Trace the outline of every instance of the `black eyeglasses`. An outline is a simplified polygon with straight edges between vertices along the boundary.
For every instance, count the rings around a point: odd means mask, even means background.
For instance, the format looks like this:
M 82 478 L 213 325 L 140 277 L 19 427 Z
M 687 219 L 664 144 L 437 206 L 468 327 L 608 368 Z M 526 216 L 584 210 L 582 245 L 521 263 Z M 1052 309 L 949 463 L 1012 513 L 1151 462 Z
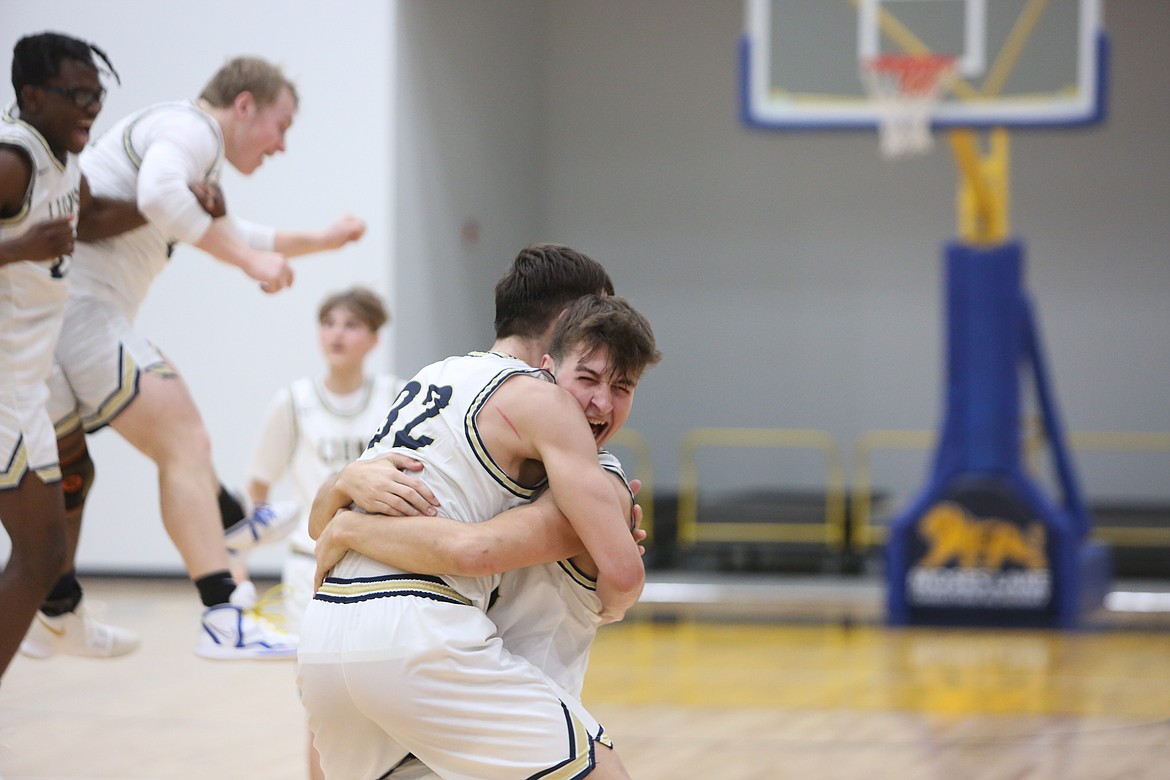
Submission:
M 92 89 L 83 87 L 61 87 L 49 85 L 37 85 L 42 90 L 68 98 L 80 109 L 86 109 L 103 102 L 106 94 L 105 88 Z

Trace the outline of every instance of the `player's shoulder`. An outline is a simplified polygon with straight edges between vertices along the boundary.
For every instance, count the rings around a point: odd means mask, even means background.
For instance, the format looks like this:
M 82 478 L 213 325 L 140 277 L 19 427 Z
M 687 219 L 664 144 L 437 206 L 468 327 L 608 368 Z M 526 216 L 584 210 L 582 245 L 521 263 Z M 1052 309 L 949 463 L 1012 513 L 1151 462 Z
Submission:
M 518 371 L 507 377 L 506 381 L 502 382 L 493 396 L 497 403 L 506 404 L 519 419 L 529 418 L 542 425 L 552 425 L 565 414 L 575 412 L 580 415 L 580 405 L 567 390 L 557 385 L 546 372 L 534 371 Z

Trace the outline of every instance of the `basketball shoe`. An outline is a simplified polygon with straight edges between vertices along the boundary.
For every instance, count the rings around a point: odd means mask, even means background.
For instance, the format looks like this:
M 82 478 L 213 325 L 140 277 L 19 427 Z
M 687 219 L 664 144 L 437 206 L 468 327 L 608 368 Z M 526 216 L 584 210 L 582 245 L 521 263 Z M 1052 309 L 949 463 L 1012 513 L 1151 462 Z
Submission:
M 295 527 L 300 506 L 294 501 L 280 501 L 272 503 L 258 503 L 251 514 L 225 530 L 225 545 L 231 552 L 243 552 L 277 541 L 287 536 Z
M 140 645 L 140 639 L 134 632 L 99 622 L 89 613 L 83 600 L 74 611 L 57 616 L 48 616 L 38 611 L 20 647 L 20 652 L 29 657 L 43 659 L 59 654 L 87 657 L 106 658 L 121 656 L 133 652 Z
M 297 637 L 281 630 L 273 623 L 263 604 L 258 604 L 255 587 L 251 582 L 244 582 L 236 586 L 229 603 L 206 608 L 202 616 L 200 637 L 194 652 L 201 657 L 217 660 L 292 660 L 296 657 Z

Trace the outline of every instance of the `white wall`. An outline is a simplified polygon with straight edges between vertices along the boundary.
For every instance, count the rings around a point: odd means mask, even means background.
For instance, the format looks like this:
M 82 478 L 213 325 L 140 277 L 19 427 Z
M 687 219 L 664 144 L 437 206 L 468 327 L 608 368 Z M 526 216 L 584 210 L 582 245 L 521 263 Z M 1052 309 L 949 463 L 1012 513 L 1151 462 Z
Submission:
M 95 3 L 85 0 L 34 3 L 0 0 L 0 48 L 8 64 L 15 41 L 26 34 L 55 29 L 96 43 L 107 52 L 122 78 L 122 87 L 113 85 L 97 125 L 100 132 L 123 114 L 157 101 L 195 97 L 215 70 L 232 55 L 255 54 L 281 64 L 298 86 L 302 107 L 288 137 L 288 154 L 269 159 L 256 175 L 247 179 L 230 170 L 223 180 L 230 210 L 252 220 L 290 228 L 320 228 L 346 211 L 366 218 L 370 231 L 361 243 L 334 254 L 298 259 L 295 287 L 272 297 L 263 294 L 244 275 L 191 248 L 180 248 L 153 288 L 139 318 L 140 329 L 162 348 L 184 375 L 206 420 L 220 477 L 230 485 L 241 486 L 260 416 L 276 389 L 296 377 L 322 371 L 315 335 L 317 302 L 328 292 L 359 281 L 389 296 L 392 308 L 398 292 L 392 285 L 394 243 L 391 171 L 394 142 L 394 4 L 359 0 L 249 0 L 204 0 L 198 3 L 164 3 L 135 0 Z M 154 466 L 109 430 L 89 439 L 97 469 L 78 559 L 80 569 L 182 572 L 181 562 L 160 524 Z M 274 570 L 281 555 L 276 549 L 256 560 L 258 571 Z M 392 347 L 374 358 L 376 369 L 394 368 Z M 0 91 L 6 103 L 13 99 L 7 77 Z
M 493 339 L 493 287 L 521 246 L 542 239 L 540 187 L 543 140 L 541 79 L 542 69 L 538 7 L 530 0 L 493 0 L 484 3 L 461 0 L 430 0 L 400 4 L 396 167 L 399 312 L 401 326 L 395 330 L 400 365 L 404 371 L 452 354 L 490 347 Z M 478 226 L 477 238 L 463 234 L 468 225 Z

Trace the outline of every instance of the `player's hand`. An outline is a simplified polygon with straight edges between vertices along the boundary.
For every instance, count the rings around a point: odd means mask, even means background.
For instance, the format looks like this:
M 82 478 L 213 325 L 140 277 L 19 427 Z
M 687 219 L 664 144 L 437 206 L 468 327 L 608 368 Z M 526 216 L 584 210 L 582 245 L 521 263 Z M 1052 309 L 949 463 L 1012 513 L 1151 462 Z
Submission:
M 243 267 L 248 276 L 258 281 L 262 290 L 268 293 L 274 293 L 292 285 L 294 277 L 293 271 L 286 257 L 282 253 L 257 251 L 252 253 Z
M 201 206 L 213 219 L 225 216 L 227 212 L 225 199 L 221 186 L 216 182 L 204 181 L 190 184 L 189 188 L 198 200 Z
M 349 510 L 341 510 L 334 517 L 317 540 L 315 550 L 317 565 L 314 577 L 314 592 L 319 589 L 330 572 L 345 555 L 350 548 L 340 540 L 342 526 L 345 521 L 340 516 Z
M 631 515 L 631 530 L 635 543 L 639 545 L 639 551 L 643 556 L 646 550 L 640 545 L 647 538 L 647 532 L 640 528 L 643 516 L 643 511 L 641 506 L 636 503 L 632 506 Z M 636 497 L 642 486 L 642 481 L 637 479 L 631 479 L 628 483 L 632 495 Z
M 632 510 L 633 518 L 633 526 L 632 533 L 635 542 L 638 546 L 640 554 L 645 555 L 646 550 L 642 543 L 644 542 L 648 535 L 646 531 L 641 528 L 641 524 L 643 516 L 643 511 L 640 505 L 635 504 Z
M 368 513 L 395 516 L 435 515 L 439 504 L 433 493 L 421 479 L 406 472 L 417 472 L 423 469 L 423 463 L 398 453 L 389 453 L 382 457 L 349 463 L 338 475 L 336 487 L 348 495 L 354 504 Z
M 323 233 L 323 244 L 326 249 L 337 249 L 350 242 L 359 240 L 364 234 L 366 230 L 366 224 L 364 220 L 352 215 L 345 215 L 328 227 Z
M 72 255 L 75 240 L 72 215 L 34 223 L 19 239 L 22 243 L 19 253 L 22 259 L 38 261 L 53 260 L 65 255 Z

